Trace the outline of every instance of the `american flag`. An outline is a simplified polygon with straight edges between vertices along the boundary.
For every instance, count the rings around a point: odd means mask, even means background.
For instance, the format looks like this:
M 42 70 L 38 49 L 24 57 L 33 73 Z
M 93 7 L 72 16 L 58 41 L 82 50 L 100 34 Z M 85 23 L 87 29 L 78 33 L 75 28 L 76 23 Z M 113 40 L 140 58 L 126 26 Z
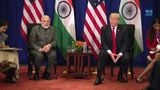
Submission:
M 84 32 L 83 36 L 85 40 L 87 43 L 87 45 L 91 46 L 91 47 L 93 51 L 93 55 L 94 53 L 95 58 L 97 58 L 97 54 L 98 55 L 101 48 L 101 39 L 100 41 L 101 30 L 100 30 L 102 26 L 106 25 L 107 23 L 106 12 L 105 1 L 103 0 L 88 0 L 88 5 L 86 11 L 85 21 L 84 26 Z
M 21 33 L 24 39 L 27 40 L 27 25 L 30 23 L 40 23 L 40 20 L 43 15 L 44 15 L 43 6 L 43 0 L 24 0 L 23 12 L 21 24 Z

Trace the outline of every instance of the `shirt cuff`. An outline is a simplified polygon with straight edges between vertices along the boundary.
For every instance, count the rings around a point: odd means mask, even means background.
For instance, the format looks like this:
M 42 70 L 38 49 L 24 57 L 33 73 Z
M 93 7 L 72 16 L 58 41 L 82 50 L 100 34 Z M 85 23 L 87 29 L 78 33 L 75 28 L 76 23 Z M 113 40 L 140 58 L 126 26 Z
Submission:
M 109 54 L 112 53 L 111 50 L 107 50 L 108 55 Z
M 119 51 L 119 55 L 123 56 L 122 55 L 124 54 L 120 52 Z

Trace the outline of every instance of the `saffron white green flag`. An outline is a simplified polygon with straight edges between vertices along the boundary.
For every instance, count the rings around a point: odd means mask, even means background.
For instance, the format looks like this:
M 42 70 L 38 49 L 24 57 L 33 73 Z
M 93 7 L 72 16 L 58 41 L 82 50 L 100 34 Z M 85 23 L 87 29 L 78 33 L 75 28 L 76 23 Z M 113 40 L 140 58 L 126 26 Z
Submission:
M 143 45 L 142 30 L 141 17 L 141 13 L 139 0 L 121 0 L 119 10 L 120 15 L 121 15 L 120 19 L 120 23 L 123 24 L 134 24 L 135 26 L 135 33 L 134 38 L 135 36 L 134 43 L 134 57 L 141 53 L 143 50 Z
M 75 29 L 75 25 L 74 12 L 72 4 L 72 0 L 56 0 L 55 5 L 54 21 L 52 22 L 54 22 L 53 25 L 56 31 L 56 40 L 58 48 L 59 48 L 63 55 L 64 57 L 66 54 L 66 53 L 68 46 L 71 46 L 73 40 L 74 42 L 76 39 Z

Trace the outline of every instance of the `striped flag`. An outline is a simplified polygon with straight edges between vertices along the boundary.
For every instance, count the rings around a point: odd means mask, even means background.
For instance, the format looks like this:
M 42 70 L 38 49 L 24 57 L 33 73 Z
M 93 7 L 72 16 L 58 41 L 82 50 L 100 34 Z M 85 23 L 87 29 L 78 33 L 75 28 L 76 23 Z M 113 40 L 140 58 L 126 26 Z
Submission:
M 91 47 L 93 51 L 93 53 L 95 57 L 96 59 L 98 54 L 99 54 L 101 47 L 101 39 L 100 41 L 101 30 L 100 30 L 102 26 L 103 26 L 107 24 L 106 13 L 106 9 L 104 0 L 88 0 L 88 6 L 87 6 L 85 19 L 84 26 L 84 32 L 83 36 L 87 43 L 87 45 L 91 46 Z
M 72 0 L 56 0 L 55 6 L 54 21 L 53 25 L 56 31 L 56 42 L 58 47 L 62 53 L 64 57 L 65 57 L 67 50 L 68 46 L 71 46 L 72 42 L 72 41 L 76 41 L 75 26 L 74 12 L 72 2 Z
M 40 20 L 43 15 L 44 15 L 43 6 L 43 0 L 24 0 L 23 12 L 21 24 L 21 33 L 24 39 L 27 41 L 27 25 L 30 23 L 40 23 Z
M 143 45 L 142 30 L 141 17 L 141 13 L 139 0 L 121 0 L 120 5 L 119 11 L 121 16 L 120 19 L 120 23 L 125 24 L 134 24 L 135 26 L 135 31 L 134 38 L 135 36 L 134 43 L 134 57 L 141 53 L 143 50 Z

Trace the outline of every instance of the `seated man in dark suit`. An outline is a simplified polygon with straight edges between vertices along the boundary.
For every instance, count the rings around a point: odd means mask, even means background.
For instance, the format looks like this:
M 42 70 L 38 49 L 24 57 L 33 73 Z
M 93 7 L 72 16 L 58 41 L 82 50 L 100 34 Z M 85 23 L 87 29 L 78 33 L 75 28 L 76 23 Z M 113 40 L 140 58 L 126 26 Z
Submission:
M 55 48 L 56 44 L 55 37 L 55 31 L 53 27 L 51 26 L 50 25 L 50 17 L 46 15 L 44 15 L 43 17 L 42 15 L 41 21 L 41 25 L 38 25 L 32 28 L 34 29 L 31 30 L 30 37 L 30 46 L 32 50 L 30 51 L 33 53 L 34 57 L 35 70 L 35 74 L 33 79 L 35 80 L 39 80 L 39 74 L 40 68 L 43 62 L 47 57 L 48 63 L 46 64 L 46 68 L 43 74 L 43 78 L 47 80 L 51 80 L 52 78 L 51 79 L 50 75 L 52 68 L 52 66 L 57 64 L 56 59 L 56 53 Z M 54 74 L 55 76 L 55 73 Z
M 102 83 L 102 72 L 104 71 L 105 65 L 106 60 L 111 60 L 115 63 L 119 63 L 120 67 L 119 73 L 117 78 L 118 80 L 118 81 L 122 82 L 126 82 L 128 81 L 126 77 L 124 75 L 125 71 L 126 72 L 128 64 L 127 63 L 128 57 L 128 53 L 126 53 L 127 49 L 127 37 L 126 30 L 123 30 L 122 25 L 121 27 L 118 23 L 120 17 L 118 13 L 111 13 L 109 20 L 110 20 L 110 25 L 107 25 L 101 28 L 102 33 L 101 38 L 102 49 L 101 50 L 98 57 L 98 61 L 97 74 L 96 81 L 95 79 L 94 85 L 97 85 Z

